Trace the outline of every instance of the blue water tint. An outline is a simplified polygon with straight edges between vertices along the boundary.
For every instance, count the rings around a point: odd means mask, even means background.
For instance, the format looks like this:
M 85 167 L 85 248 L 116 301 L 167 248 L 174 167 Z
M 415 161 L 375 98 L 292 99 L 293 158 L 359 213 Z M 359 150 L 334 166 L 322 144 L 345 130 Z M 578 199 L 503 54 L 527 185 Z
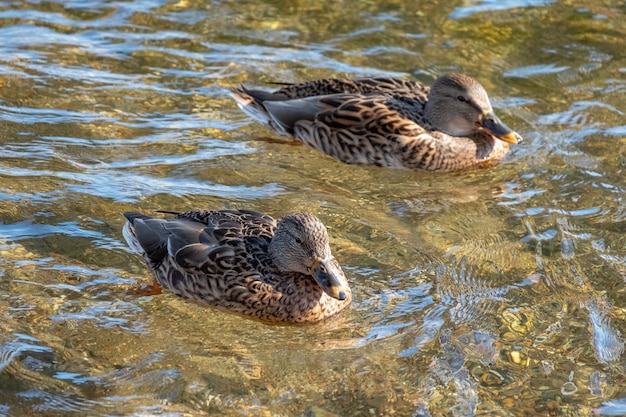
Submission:
M 36 71 L 51 77 L 60 77 L 72 80 L 82 81 L 89 85 L 106 85 L 108 89 L 114 89 L 119 88 L 143 90 L 148 89 L 153 89 L 165 93 L 174 93 L 176 90 L 169 89 L 152 84 L 147 84 L 145 81 L 152 79 L 156 81 L 158 78 L 152 75 L 134 75 L 113 73 L 80 66 L 60 65 L 56 65 L 48 63 L 44 65 L 34 64 L 28 64 L 28 69 Z
M 432 297 L 429 292 L 431 288 L 431 284 L 421 284 L 411 288 L 403 289 L 387 290 L 383 291 L 384 295 L 385 304 L 393 305 L 393 309 L 386 313 L 386 317 L 390 319 L 406 317 L 409 313 L 423 310 L 433 303 Z
M 533 216 L 542 214 L 545 212 L 545 208 L 539 207 L 535 207 L 533 208 L 529 208 L 525 210 L 526 215 Z
M 67 380 L 71 380 L 77 383 L 81 383 L 88 379 L 83 375 L 78 373 L 66 372 L 56 372 L 54 376 L 55 378 L 60 379 Z
M 396 47 L 380 46 L 374 46 L 374 47 L 363 49 L 365 50 L 360 51 L 360 55 L 369 56 L 383 55 L 392 54 L 397 54 L 416 55 L 418 54 L 405 48 Z
M 36 75 L 28 74 L 21 70 L 18 70 L 9 66 L 4 65 L 0 65 L 0 73 L 6 75 L 16 76 L 24 79 L 28 79 L 33 80 L 40 78 Z M 11 59 L 31 59 L 32 57 L 17 56 L 19 54 L 12 53 Z M 0 97 L 0 103 L 4 102 Z M 2 57 L 0 57 L 0 62 L 2 61 Z M 37 51 L 32 51 L 35 52 Z
M 192 129 L 206 129 L 210 128 L 224 130 L 230 130 L 239 125 L 205 117 L 203 114 L 197 114 L 189 115 L 182 113 L 171 113 L 169 114 L 150 114 L 132 115 L 129 122 L 117 122 L 121 125 L 138 128 L 145 128 L 150 127 L 164 129 L 173 129 L 177 131 Z M 205 147 L 209 147 L 214 143 L 220 143 L 207 140 Z M 229 143 L 229 146 L 236 148 L 241 146 L 241 144 Z
M 402 329 L 416 325 L 415 322 L 411 321 L 404 321 L 406 322 L 381 324 L 374 326 L 368 330 L 366 335 L 360 338 L 358 342 L 355 347 L 362 347 L 366 345 L 375 341 L 384 339 L 391 336 L 397 335 Z
M 593 341 L 597 359 L 601 362 L 613 362 L 619 360 L 624 350 L 624 340 L 621 336 L 621 334 L 612 324 L 608 314 L 608 307 L 605 299 L 588 301 L 585 305 L 589 312 L 589 317 L 592 329 Z
M 495 98 L 490 100 L 494 106 L 494 107 L 498 108 L 519 109 L 520 107 L 532 105 L 537 103 L 536 99 L 531 99 L 523 97 L 508 97 L 506 98 Z
M 398 15 L 387 13 L 382 13 L 371 17 L 375 20 L 385 22 L 401 22 L 403 21 L 403 17 Z
M 11 224 L 0 224 L 0 236 L 3 236 L 15 242 L 25 239 L 38 238 L 54 235 L 62 235 L 88 238 L 97 244 L 102 244 L 109 247 L 114 241 L 111 237 L 106 236 L 99 232 L 83 228 L 76 222 L 65 222 L 54 225 L 34 223 L 31 219 L 20 222 Z
M 44 176 L 66 180 L 65 189 L 70 192 L 85 194 L 111 199 L 120 202 L 135 202 L 144 197 L 164 193 L 179 196 L 195 195 L 228 196 L 244 199 L 255 199 L 276 196 L 285 192 L 283 187 L 273 183 L 258 187 L 240 185 L 232 186 L 189 179 L 159 178 L 128 172 L 120 172 L 95 169 L 87 173 L 80 173 L 60 172 L 45 170 L 35 170 L 15 168 L 7 168 L 0 166 L 0 174 L 12 177 L 31 177 Z
M 561 72 L 566 70 L 571 67 L 565 66 L 557 66 L 554 64 L 540 64 L 530 66 L 513 68 L 504 72 L 504 77 L 515 77 L 528 78 L 539 75 L 553 74 Z
M 486 12 L 507 10 L 516 8 L 548 6 L 549 5 L 555 3 L 555 0 L 470 0 L 468 6 L 457 6 L 452 13 L 448 16 L 452 19 L 466 18 L 474 14 Z
M 356 66 L 331 58 L 324 54 L 328 50 L 328 46 L 323 47 L 307 44 L 308 49 L 282 48 L 253 45 L 240 45 L 236 49 L 228 44 L 213 43 L 205 45 L 214 51 L 201 55 L 210 61 L 223 61 L 224 55 L 228 55 L 230 60 L 245 61 L 248 66 L 260 69 L 275 68 L 279 62 L 297 62 L 310 68 L 325 69 L 341 72 L 351 73 L 355 76 L 370 76 L 374 74 L 382 76 L 404 76 L 403 72 L 384 71 L 379 69 Z
M 585 125 L 587 124 L 589 112 L 594 108 L 606 109 L 620 116 L 625 115 L 622 111 L 611 105 L 600 101 L 589 101 L 581 100 L 571 104 L 569 110 L 539 116 L 538 122 L 544 124 Z M 600 129 L 586 128 L 586 134 L 592 134 L 600 132 Z
M 102 0 L 68 0 L 64 1 L 58 0 L 29 0 L 29 3 L 35 4 L 48 3 L 57 3 L 62 5 L 66 9 L 72 9 L 84 11 L 90 11 L 95 12 L 100 11 L 109 7 L 119 7 L 120 2 L 116 1 L 107 1 L 103 2 Z
M 445 325 L 444 315 L 446 311 L 445 306 L 437 304 L 432 308 L 427 311 L 418 330 L 418 334 L 413 341 L 412 346 L 399 352 L 398 357 L 410 357 L 419 354 L 420 351 L 435 340 L 440 330 Z
M 180 11 L 167 13 L 162 15 L 161 18 L 169 20 L 173 22 L 186 24 L 191 25 L 196 24 L 202 22 L 205 18 L 204 14 L 199 13 L 195 10 L 189 10 L 187 11 Z
M 616 416 L 622 416 L 626 415 L 626 398 L 621 398 L 615 400 L 603 402 L 601 406 L 597 408 L 593 409 L 593 413 L 597 415 Z
M 50 142 L 46 146 L 51 147 L 64 148 L 72 146 L 78 146 L 87 149 L 96 147 L 117 149 L 121 147 L 153 145 L 158 144 L 165 144 L 175 146 L 194 146 L 203 149 L 200 153 L 203 159 L 211 159 L 219 156 L 228 155 L 237 155 L 249 153 L 255 151 L 245 142 L 224 141 L 216 139 L 202 138 L 187 135 L 175 130 L 159 132 L 145 136 L 138 136 L 131 138 L 88 139 L 84 138 L 60 136 L 40 136 L 39 139 L 43 141 Z M 116 167 L 125 167 L 123 161 L 119 161 L 120 165 Z M 122 157 L 126 160 L 127 156 L 119 156 L 120 160 Z M 18 146 L 9 144 L 7 146 Z M 150 166 L 154 163 L 150 161 Z
M 542 232 L 536 233 L 523 237 L 520 241 L 526 243 L 532 241 L 547 241 L 555 239 L 559 232 L 555 229 L 549 229 Z
M 622 136 L 626 136 L 626 125 L 621 125 L 623 126 L 615 126 L 604 129 L 603 132 L 608 135 L 619 137 Z
M 165 193 L 177 196 L 200 195 L 249 199 L 269 198 L 283 193 L 285 189 L 277 184 L 270 184 L 258 187 L 251 187 L 242 185 L 234 186 L 183 179 L 153 178 L 140 175 L 109 175 L 103 174 L 98 182 L 91 181 L 84 184 L 67 184 L 67 189 L 72 192 L 89 194 L 111 199 L 121 202 L 135 202 L 147 196 Z
M 333 39 L 333 42 L 336 43 L 350 39 L 359 37 L 363 35 L 369 35 L 382 32 L 386 29 L 384 25 L 376 25 L 376 26 L 364 28 L 347 33 L 340 34 Z
M 501 194 L 501 196 L 504 200 L 498 203 L 504 205 L 517 205 L 525 203 L 529 200 L 533 199 L 547 192 L 547 190 L 542 188 L 534 189 L 524 189 L 517 184 L 507 184 L 507 191 Z
M 12 335 L 13 339 L 0 344 L 0 373 L 15 360 L 22 356 L 22 354 L 29 352 L 50 352 L 53 350 L 49 347 L 44 345 L 39 339 L 18 333 Z M 1 336 L 0 341 L 7 338 L 5 336 Z
M 588 207 L 590 208 L 585 208 L 574 210 L 552 209 L 549 211 L 553 213 L 564 214 L 572 217 L 587 216 L 593 215 L 601 212 L 603 210 L 599 207 Z
M 42 341 L 38 338 L 34 337 L 33 336 L 21 333 L 13 333 L 18 339 L 31 341 L 32 342 L 40 342 Z
M 49 317 L 56 324 L 69 321 L 92 321 L 97 325 L 105 329 L 111 329 L 115 328 L 123 330 L 132 334 L 146 334 L 150 332 L 149 325 L 135 319 L 142 312 L 142 308 L 134 303 L 119 301 L 99 301 L 86 304 L 79 300 L 74 302 L 70 301 L 61 306 L 58 313 Z
M 50 392 L 39 389 L 19 392 L 17 395 L 23 399 L 33 403 L 31 406 L 34 411 L 41 412 L 59 412 L 63 411 L 65 412 L 84 413 L 88 414 L 88 410 L 98 403 L 75 394 L 62 393 L 56 392 Z
M 0 120 L 15 122 L 24 124 L 41 123 L 48 123 L 53 124 L 66 122 L 67 123 L 91 123 L 99 121 L 112 123 L 119 121 L 115 118 L 101 115 L 101 114 L 90 112 L 81 112 L 58 109 L 32 108 L 20 107 L 12 107 L 0 106 Z
M 74 34 L 63 34 L 44 26 L 24 24 L 0 28 L 0 36 L 3 40 L 0 50 L 1 54 L 0 62 L 14 62 L 16 58 L 24 56 L 32 59 L 21 64 L 28 68 L 42 70 L 44 74 L 49 72 L 44 62 L 50 65 L 50 61 L 45 60 L 50 53 L 44 51 L 29 49 L 35 46 L 44 47 L 54 43 L 59 46 L 74 47 L 86 53 L 121 59 L 127 56 L 124 49 L 112 44 L 108 36 L 103 38 L 99 36 L 86 36 L 82 33 Z

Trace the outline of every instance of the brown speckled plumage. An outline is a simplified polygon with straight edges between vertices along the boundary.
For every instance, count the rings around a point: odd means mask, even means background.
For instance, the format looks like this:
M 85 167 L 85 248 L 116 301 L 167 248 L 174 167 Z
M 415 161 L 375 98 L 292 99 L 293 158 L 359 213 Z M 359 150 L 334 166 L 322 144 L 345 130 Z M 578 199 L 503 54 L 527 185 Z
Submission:
M 232 96 L 243 111 L 281 135 L 289 136 L 346 163 L 443 172 L 454 171 L 474 166 L 487 165 L 502 158 L 509 149 L 508 143 L 518 143 L 523 139 L 501 122 L 495 115 L 484 88 L 473 78 L 460 74 L 447 74 L 437 79 L 432 88 L 410 81 L 392 78 L 326 79 L 288 85 L 274 92 L 246 89 L 244 85 L 232 90 Z
M 300 323 L 313 323 L 334 315 L 348 306 L 351 300 L 351 292 L 342 269 L 331 253 L 326 229 L 318 218 L 308 213 L 291 213 L 277 221 L 268 215 L 259 212 L 239 210 L 185 212 L 169 219 L 153 218 L 136 212 L 124 213 L 128 220 L 123 231 L 129 246 L 143 256 L 149 269 L 153 272 L 159 284 L 182 297 L 216 306 L 271 322 Z

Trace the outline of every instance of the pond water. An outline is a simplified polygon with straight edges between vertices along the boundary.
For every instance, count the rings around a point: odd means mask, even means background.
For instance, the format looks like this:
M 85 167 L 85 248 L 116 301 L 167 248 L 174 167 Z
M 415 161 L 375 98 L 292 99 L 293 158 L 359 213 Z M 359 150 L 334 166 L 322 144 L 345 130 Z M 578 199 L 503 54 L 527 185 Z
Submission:
M 88 416 L 203 415 L 313 416 L 562 415 L 621 414 L 626 412 L 626 380 L 624 346 L 626 334 L 626 118 L 626 7 L 622 1 L 511 0 L 507 1 L 166 1 L 33 0 L 0 2 L 0 415 Z M 337 76 L 395 75 L 428 83 L 447 70 L 468 73 L 483 83 L 500 118 L 526 138 L 495 168 L 440 174 L 345 165 L 306 147 L 279 138 L 245 116 L 228 96 L 229 89 L 243 82 L 249 86 L 270 87 L 272 82 L 293 82 Z M 185 301 L 166 292 L 156 296 L 136 296 L 132 290 L 152 279 L 141 258 L 129 251 L 122 237 L 123 211 L 187 210 L 202 208 L 249 208 L 279 216 L 293 210 L 312 210 L 329 228 L 333 250 L 346 271 L 355 297 L 349 310 L 314 327 L 272 326 Z

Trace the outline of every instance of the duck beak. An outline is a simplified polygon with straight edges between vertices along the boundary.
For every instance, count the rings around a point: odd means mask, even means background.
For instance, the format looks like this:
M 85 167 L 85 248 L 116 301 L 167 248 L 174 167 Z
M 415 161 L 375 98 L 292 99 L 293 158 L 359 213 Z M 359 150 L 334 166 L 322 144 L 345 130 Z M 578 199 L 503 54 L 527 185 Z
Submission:
M 330 258 L 322 259 L 320 257 L 316 257 L 313 264 L 310 269 L 311 273 L 320 285 L 326 294 L 339 300 L 345 300 L 347 297 L 343 284 L 337 272 L 335 267 L 331 265 Z
M 523 138 L 517 133 L 504 124 L 492 111 L 483 113 L 482 121 L 479 124 L 482 128 L 489 132 L 493 136 L 503 141 L 508 143 L 517 144 L 523 141 Z

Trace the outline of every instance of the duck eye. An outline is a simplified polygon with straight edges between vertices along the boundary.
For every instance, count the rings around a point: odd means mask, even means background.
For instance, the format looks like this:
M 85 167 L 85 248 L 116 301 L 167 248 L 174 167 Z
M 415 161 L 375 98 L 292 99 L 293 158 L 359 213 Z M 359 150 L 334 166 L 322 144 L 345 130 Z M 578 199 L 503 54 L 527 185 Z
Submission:
M 465 97 L 461 95 L 460 94 L 457 98 L 458 100 L 462 102 L 466 102 L 467 101 Z
M 302 242 L 302 240 L 300 238 L 296 237 L 295 239 L 296 243 L 301 244 Z

